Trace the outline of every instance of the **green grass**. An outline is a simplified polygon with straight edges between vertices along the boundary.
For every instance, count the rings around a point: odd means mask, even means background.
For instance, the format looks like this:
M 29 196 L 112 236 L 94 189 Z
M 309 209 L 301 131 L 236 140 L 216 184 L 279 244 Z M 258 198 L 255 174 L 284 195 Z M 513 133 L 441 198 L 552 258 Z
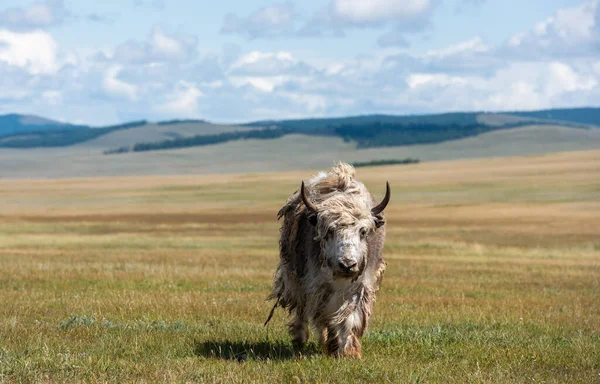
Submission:
M 388 233 L 384 252 L 388 265 L 367 334 L 363 337 L 363 360 L 337 360 L 323 356 L 313 340 L 303 352 L 295 354 L 285 330 L 286 314 L 278 309 L 268 328 L 263 326 L 272 304 L 265 301 L 277 260 L 278 226 L 274 213 L 309 172 L 220 177 L 115 179 L 5 182 L 0 184 L 0 210 L 3 214 L 0 230 L 0 382 L 334 382 L 450 382 L 465 383 L 496 382 L 597 382 L 600 377 L 600 207 L 597 193 L 600 177 L 597 152 L 549 156 L 508 163 L 497 160 L 462 163 L 461 169 L 450 163 L 358 169 L 358 174 L 379 198 L 388 178 L 392 187 L 392 202 L 387 213 Z

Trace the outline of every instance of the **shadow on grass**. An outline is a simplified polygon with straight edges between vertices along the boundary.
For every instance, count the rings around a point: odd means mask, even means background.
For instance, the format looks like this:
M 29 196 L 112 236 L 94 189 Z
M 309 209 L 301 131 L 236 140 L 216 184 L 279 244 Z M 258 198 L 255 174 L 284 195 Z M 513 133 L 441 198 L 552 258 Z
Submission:
M 195 352 L 196 356 L 203 357 L 227 360 L 245 361 L 249 359 L 254 360 L 287 360 L 320 354 L 321 350 L 316 344 L 312 343 L 307 344 L 302 350 L 294 350 L 291 344 L 277 341 L 244 342 L 224 340 L 225 341 L 216 341 L 213 340 L 196 342 Z

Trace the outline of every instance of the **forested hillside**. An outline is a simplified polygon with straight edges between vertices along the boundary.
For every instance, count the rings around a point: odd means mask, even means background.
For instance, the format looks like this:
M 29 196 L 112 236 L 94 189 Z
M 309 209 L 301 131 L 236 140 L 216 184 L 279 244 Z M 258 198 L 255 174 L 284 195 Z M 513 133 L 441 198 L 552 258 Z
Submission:
M 0 147 L 13 148 L 59 147 L 69 146 L 87 141 L 117 130 L 121 130 L 146 125 L 147 121 L 140 121 L 100 128 L 92 128 L 84 126 L 77 127 L 69 126 L 41 131 L 32 131 L 24 133 L 15 133 L 6 135 L 0 138 Z
M 518 116 L 566 122 L 600 126 L 600 108 L 572 108 L 570 109 L 555 109 L 525 112 L 511 112 L 510 114 Z
M 79 130 L 88 130 L 90 127 L 83 125 L 73 125 L 59 122 L 35 116 L 12 114 L 7 115 L 0 115 L 0 137 L 4 136 L 11 135 L 35 132 L 43 132 L 63 130 L 70 130 L 74 131 Z
M 12 148 L 63 147 L 84 143 L 114 132 L 132 129 L 125 143 L 123 137 L 105 141 L 112 143 L 102 149 L 105 154 L 120 154 L 130 152 L 164 150 L 200 146 L 214 145 L 233 141 L 253 139 L 260 140 L 276 139 L 291 134 L 299 134 L 339 138 L 355 144 L 357 148 L 388 147 L 438 143 L 471 137 L 491 132 L 536 124 L 561 126 L 576 129 L 599 127 L 600 123 L 600 108 L 578 108 L 526 112 L 498 113 L 446 113 L 442 114 L 397 116 L 391 115 L 374 115 L 332 118 L 320 118 L 253 122 L 236 126 L 211 124 L 202 120 L 174 120 L 152 123 L 145 120 L 98 128 L 65 124 L 33 116 L 11 115 L 0 116 L 0 147 Z M 161 126 L 162 135 L 145 135 L 145 128 Z M 185 126 L 185 132 L 180 128 Z

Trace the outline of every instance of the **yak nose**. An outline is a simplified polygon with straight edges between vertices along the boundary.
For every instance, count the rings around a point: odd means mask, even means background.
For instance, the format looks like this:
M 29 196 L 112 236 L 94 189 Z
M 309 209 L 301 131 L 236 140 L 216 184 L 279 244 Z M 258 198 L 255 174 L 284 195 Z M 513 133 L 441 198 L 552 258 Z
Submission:
M 354 260 L 350 259 L 343 259 L 337 262 L 340 269 L 346 272 L 350 272 L 357 264 L 358 263 Z

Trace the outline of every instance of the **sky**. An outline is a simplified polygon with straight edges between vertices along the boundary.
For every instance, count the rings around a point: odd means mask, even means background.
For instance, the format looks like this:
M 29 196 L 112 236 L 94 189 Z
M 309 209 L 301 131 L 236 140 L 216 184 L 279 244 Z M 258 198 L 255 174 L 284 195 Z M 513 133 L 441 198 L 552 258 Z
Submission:
M 413 114 L 461 111 L 500 111 L 600 105 L 600 0 L 314 0 L 296 1 L 240 0 L 202 1 L 183 0 L 0 0 L 0 114 L 13 113 L 32 114 L 62 121 L 98 126 L 136 120 L 200 119 L 228 123 L 275 119 L 373 114 Z

